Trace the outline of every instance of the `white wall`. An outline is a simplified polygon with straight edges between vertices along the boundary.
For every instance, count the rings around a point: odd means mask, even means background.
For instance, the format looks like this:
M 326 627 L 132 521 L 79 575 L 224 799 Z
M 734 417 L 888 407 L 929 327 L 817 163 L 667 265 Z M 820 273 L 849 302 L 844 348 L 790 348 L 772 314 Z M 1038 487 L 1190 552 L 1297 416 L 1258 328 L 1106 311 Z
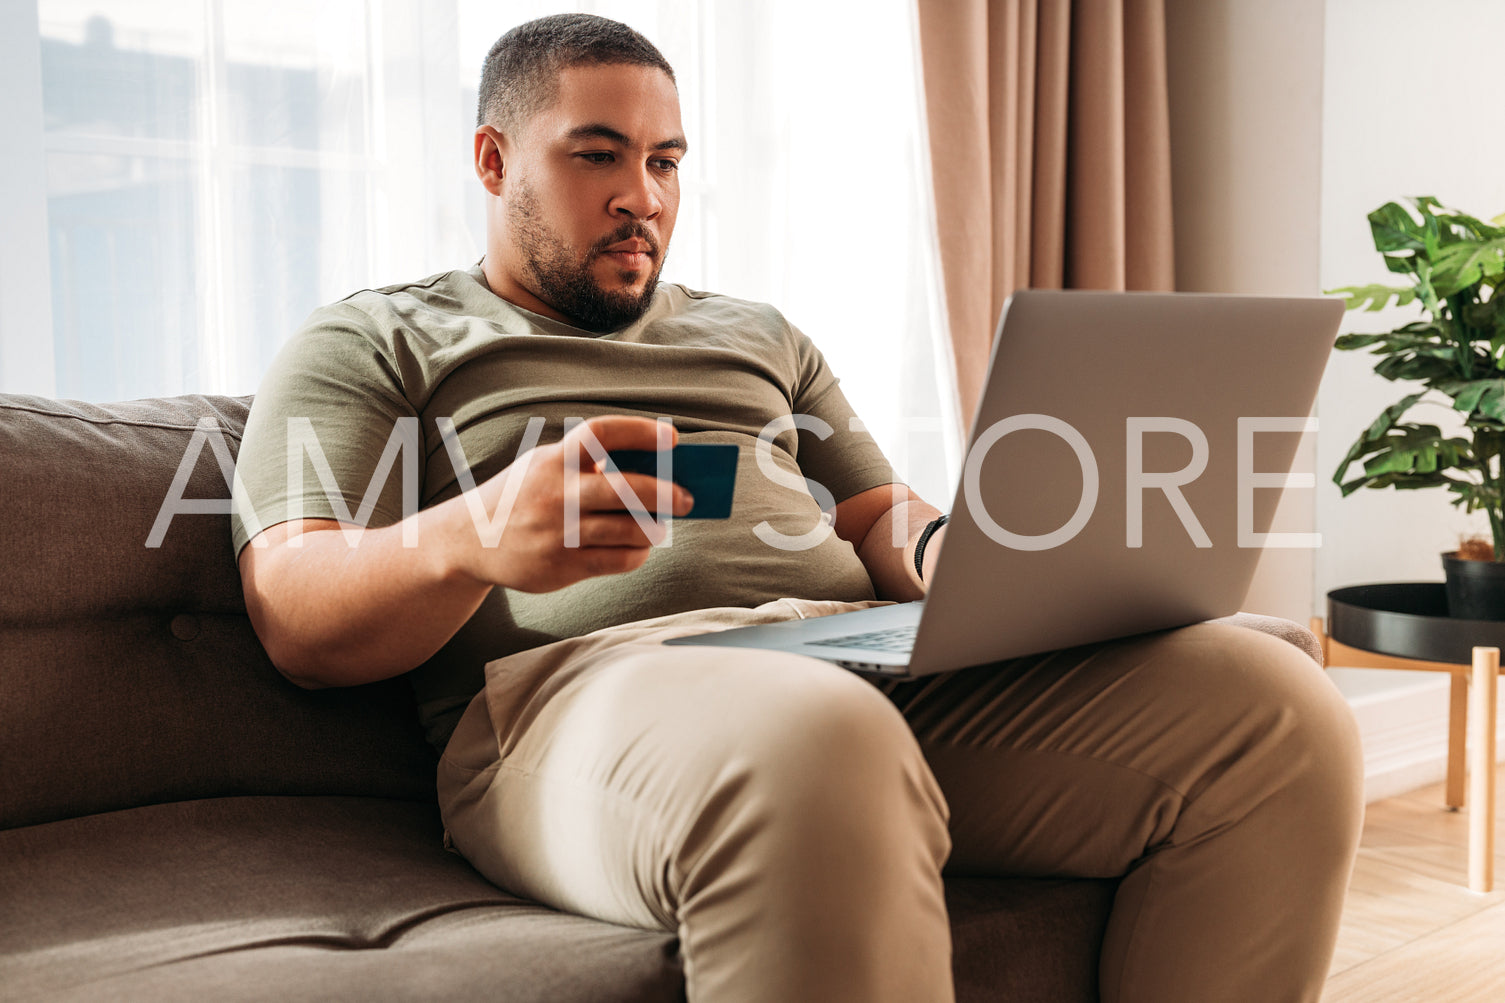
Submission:
M 1486 219 L 1505 211 L 1505 116 L 1499 105 L 1499 43 L 1505 36 L 1505 1 L 1476 0 L 1166 0 L 1179 289 L 1307 295 L 1333 287 L 1391 281 L 1372 243 L 1365 215 L 1382 203 L 1425 194 Z M 1364 354 L 1334 353 L 1318 398 L 1319 435 L 1297 460 L 1297 469 L 1317 472 L 1317 490 L 1287 493 L 1277 517 L 1279 529 L 1321 533 L 1322 546 L 1316 551 L 1267 553 L 1245 607 L 1301 621 L 1324 614 L 1328 590 L 1363 582 L 1442 579 L 1438 555 L 1485 522 L 1456 512 L 1443 492 L 1366 491 L 1343 499 L 1330 477 L 1352 440 L 1383 408 L 1409 391 L 1376 377 Z M 1368 797 L 1381 798 L 1441 779 L 1445 770 L 1447 680 L 1436 674 L 1338 668 L 1330 675 L 1354 706 L 1364 739 Z M 1416 316 L 1415 310 L 1346 316 L 1344 331 L 1385 331 Z
M 1371 239 L 1365 214 L 1387 201 L 1425 193 L 1486 218 L 1505 211 L 1505 138 L 1498 98 L 1499 41 L 1505 38 L 1505 3 L 1495 0 L 1325 0 L 1166 0 L 1179 287 L 1183 290 L 1308 295 L 1336 286 L 1390 281 Z M 1457 514 L 1442 492 L 1364 492 L 1342 499 L 1330 476 L 1355 435 L 1403 391 L 1372 374 L 1364 354 L 1338 353 L 1332 360 L 1316 407 L 1322 430 L 1296 465 L 1318 475 L 1317 490 L 1286 493 L 1277 529 L 1320 532 L 1324 544 L 1317 551 L 1267 553 L 1247 606 L 1302 622 L 1325 611 L 1325 595 L 1331 588 L 1371 581 L 1441 579 L 1438 554 L 1483 520 Z M 1346 316 L 1344 330 L 1386 330 L 1415 313 L 1395 312 Z
M 1494 0 L 1432 0 L 1423 7 L 1406 0 L 1328 0 L 1324 73 L 1321 277 L 1325 287 L 1393 281 L 1374 249 L 1365 215 L 1381 204 L 1408 196 L 1435 195 L 1444 203 L 1485 218 L 1505 211 L 1505 132 L 1499 100 L 1499 43 L 1505 36 L 1505 4 Z M 1317 463 L 1325 475 L 1317 495 L 1316 522 L 1325 539 L 1314 568 L 1314 611 L 1322 615 L 1328 589 L 1371 581 L 1442 580 L 1438 554 L 1455 547 L 1460 535 L 1488 529 L 1483 515 L 1465 516 L 1449 505 L 1446 492 L 1361 491 L 1344 499 L 1329 478 L 1354 438 L 1382 409 L 1410 391 L 1374 375 L 1366 353 L 1338 353 L 1330 365 L 1318 402 L 1323 425 Z M 1447 684 L 1444 677 L 1393 671 L 1339 669 L 1333 676 L 1358 713 L 1366 751 L 1366 793 L 1370 800 L 1443 779 Z M 1383 332 L 1420 315 L 1413 309 L 1348 315 L 1344 330 Z M 1457 424 L 1445 408 L 1436 408 L 1438 425 Z
M 1321 203 L 1323 5 L 1306 0 L 1166 0 L 1177 282 L 1181 291 L 1307 296 L 1318 294 Z M 1305 623 L 1311 609 L 1313 554 L 1309 549 L 1266 550 L 1244 607 Z M 1310 490 L 1290 490 L 1283 496 L 1273 529 L 1278 532 L 1312 532 L 1316 494 Z M 1318 470 L 1310 436 L 1294 462 L 1295 471 Z
M 1372 243 L 1365 214 L 1386 202 L 1414 195 L 1435 195 L 1445 203 L 1486 219 L 1505 211 L 1505 114 L 1500 103 L 1500 44 L 1505 38 L 1505 2 L 1485 0 L 1328 0 L 1324 82 L 1321 276 L 1324 287 L 1392 281 Z M 1363 491 L 1344 499 L 1329 478 L 1354 438 L 1383 408 L 1409 392 L 1374 375 L 1365 353 L 1339 353 L 1330 365 L 1318 404 L 1323 426 L 1318 448 L 1318 466 L 1324 477 L 1316 507 L 1317 526 L 1325 538 L 1314 568 L 1316 612 L 1329 589 L 1371 581 L 1442 580 L 1438 553 L 1455 547 L 1461 531 L 1488 523 L 1456 512 L 1444 492 Z M 1421 315 L 1415 309 L 1348 315 L 1344 330 L 1383 331 Z

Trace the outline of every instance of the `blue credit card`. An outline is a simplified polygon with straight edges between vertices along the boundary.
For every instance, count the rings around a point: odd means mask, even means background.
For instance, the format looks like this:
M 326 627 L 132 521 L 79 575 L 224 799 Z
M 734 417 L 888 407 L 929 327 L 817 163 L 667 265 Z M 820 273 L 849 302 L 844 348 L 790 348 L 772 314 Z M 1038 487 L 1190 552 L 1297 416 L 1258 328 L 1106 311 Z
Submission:
M 673 482 L 685 488 L 694 498 L 692 510 L 684 518 L 724 519 L 730 517 L 736 478 L 739 446 L 733 444 L 680 444 L 667 451 L 635 450 L 612 450 L 607 454 L 620 471 L 660 477 L 662 469 Z

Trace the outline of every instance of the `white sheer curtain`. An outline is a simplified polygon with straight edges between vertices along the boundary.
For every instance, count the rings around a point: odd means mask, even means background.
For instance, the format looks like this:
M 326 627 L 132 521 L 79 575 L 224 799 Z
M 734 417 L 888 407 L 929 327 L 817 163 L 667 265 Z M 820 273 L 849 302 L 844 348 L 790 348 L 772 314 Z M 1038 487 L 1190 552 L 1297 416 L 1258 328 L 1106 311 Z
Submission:
M 278 345 L 315 305 L 361 287 L 435 270 L 432 261 L 466 256 L 460 191 L 437 157 L 466 125 L 454 88 L 458 56 L 453 11 L 431 24 L 426 3 L 353 0 L 202 0 L 198 2 L 39 0 L 33 37 L 40 73 L 41 135 L 6 137 L 40 148 L 45 180 L 46 244 L 33 250 L 47 261 L 50 290 L 50 367 L 33 356 L 29 374 L 2 373 L 7 388 L 98 400 L 186 392 L 250 392 Z M 0 338 L 36 337 L 36 333 L 6 329 Z
M 276 348 L 312 308 L 349 292 L 468 264 L 481 254 L 483 219 L 469 160 L 476 88 L 483 54 L 503 31 L 532 17 L 574 7 L 626 21 L 657 42 L 677 69 L 690 145 L 683 204 L 665 279 L 776 304 L 825 350 L 858 410 L 910 482 L 943 505 L 954 481 L 953 390 L 940 309 L 915 57 L 912 0 L 871 0 L 858 8 L 838 0 L 607 0 L 569 5 L 528 0 L 209 0 L 39 0 L 34 13 L 13 4 L 0 17 L 0 62 L 18 100 L 4 114 L 7 231 L 13 245 L 0 261 L 0 296 L 28 305 L 0 312 L 0 389 L 99 400 L 189 392 L 251 392 Z

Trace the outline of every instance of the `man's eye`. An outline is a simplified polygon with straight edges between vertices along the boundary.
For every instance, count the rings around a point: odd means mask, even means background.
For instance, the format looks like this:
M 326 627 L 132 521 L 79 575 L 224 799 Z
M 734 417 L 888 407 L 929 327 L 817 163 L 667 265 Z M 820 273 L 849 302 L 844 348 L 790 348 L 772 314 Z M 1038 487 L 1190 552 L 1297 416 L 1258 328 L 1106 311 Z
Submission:
M 612 158 L 612 154 L 605 152 L 592 152 L 579 155 L 592 164 L 605 164 L 611 162 Z
M 671 159 L 665 158 L 657 161 L 658 168 L 667 173 L 678 171 L 679 167 L 678 161 Z

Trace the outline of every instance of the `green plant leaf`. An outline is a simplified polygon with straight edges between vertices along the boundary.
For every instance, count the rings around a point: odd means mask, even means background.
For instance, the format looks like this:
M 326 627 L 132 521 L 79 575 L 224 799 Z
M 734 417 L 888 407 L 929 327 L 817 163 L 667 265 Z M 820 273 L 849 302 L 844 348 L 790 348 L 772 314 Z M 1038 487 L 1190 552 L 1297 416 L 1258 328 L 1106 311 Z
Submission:
M 1368 215 L 1375 248 L 1383 254 L 1407 250 L 1420 252 L 1425 250 L 1425 231 L 1405 208 L 1394 202 L 1389 202 L 1375 210 Z M 1425 204 L 1436 200 L 1426 197 L 1416 202 L 1426 215 Z
M 1361 488 L 1377 489 L 1392 488 L 1399 490 L 1413 490 L 1451 485 L 1453 481 L 1440 471 L 1426 474 L 1403 472 L 1386 473 L 1375 477 L 1360 478 L 1339 486 L 1345 496 Z
M 1393 336 L 1391 332 L 1383 333 L 1350 333 L 1339 335 L 1335 343 L 1335 348 L 1339 350 L 1358 350 L 1377 343 L 1386 342 Z
M 1390 332 L 1368 334 L 1354 333 L 1345 334 L 1338 337 L 1335 347 L 1341 350 L 1354 350 L 1375 345 L 1374 354 L 1390 354 L 1406 351 L 1436 354 L 1440 357 L 1451 354 L 1454 350 L 1452 345 L 1444 341 L 1436 329 L 1428 326 L 1425 333 L 1402 329 Z
M 1433 286 L 1432 279 L 1433 270 L 1430 260 L 1423 258 L 1416 261 L 1415 281 L 1416 293 L 1427 313 L 1434 319 L 1441 320 L 1444 316 L 1437 294 Z
M 1440 217 L 1456 232 L 1462 231 L 1458 238 L 1470 242 L 1486 241 L 1498 237 L 1505 236 L 1505 228 L 1498 224 L 1486 223 L 1473 216 L 1455 209 L 1445 209 Z
M 1455 352 L 1449 347 L 1431 349 L 1425 353 L 1413 351 L 1389 355 L 1381 359 L 1374 367 L 1374 372 L 1386 379 L 1394 381 L 1407 381 L 1432 382 L 1458 377 L 1459 371 Z
M 1370 312 L 1377 312 L 1386 308 L 1393 298 L 1395 306 L 1405 306 L 1418 299 L 1415 290 L 1409 287 L 1397 287 L 1378 284 L 1372 284 L 1364 286 L 1354 286 L 1325 290 L 1325 294 L 1344 295 L 1347 310 L 1366 310 Z
M 1386 486 L 1393 487 L 1399 490 L 1415 490 L 1425 488 L 1444 486 L 1448 483 L 1448 479 L 1437 473 L 1423 475 L 1413 474 L 1398 474 L 1387 484 L 1378 486 Z
M 1370 459 L 1364 466 L 1365 475 L 1373 479 L 1385 474 L 1406 473 L 1435 473 L 1437 469 L 1437 451 L 1435 447 L 1420 446 L 1410 449 L 1392 449 Z
M 1407 397 L 1385 409 L 1353 444 L 1332 477 L 1345 496 L 1362 487 L 1376 488 L 1391 487 L 1406 489 L 1424 486 L 1439 486 L 1455 479 L 1446 474 L 1451 469 L 1469 469 L 1477 466 L 1470 440 L 1459 436 L 1444 436 L 1438 426 L 1427 424 L 1405 424 L 1399 420 L 1409 407 L 1426 395 L 1424 391 Z M 1363 462 L 1363 475 L 1350 480 L 1344 479 L 1353 462 Z
M 1464 321 L 1489 340 L 1496 368 L 1505 371 L 1505 292 L 1497 289 L 1488 301 L 1470 304 L 1464 311 Z
M 1364 467 L 1365 476 L 1372 480 L 1387 475 L 1434 475 L 1467 461 L 1470 454 L 1468 441 L 1458 437 L 1444 438 L 1437 426 L 1403 426 L 1395 429 L 1386 438 L 1384 447 L 1366 461 Z
M 1491 378 L 1466 381 L 1450 381 L 1437 383 L 1434 388 L 1451 397 L 1453 407 L 1468 416 L 1477 411 L 1485 418 L 1495 422 L 1505 421 L 1505 379 Z
M 1412 275 L 1416 273 L 1421 252 L 1395 252 L 1383 255 L 1382 259 L 1390 272 L 1399 274 Z
M 1419 382 L 1428 389 L 1407 395 L 1383 411 L 1351 445 L 1332 478 L 1345 496 L 1361 488 L 1409 490 L 1446 487 L 1454 505 L 1470 511 L 1487 510 L 1496 537 L 1505 535 L 1505 370 L 1505 212 L 1487 222 L 1444 205 L 1432 195 L 1406 198 L 1412 210 L 1390 201 L 1368 215 L 1375 247 L 1391 273 L 1410 275 L 1410 287 L 1374 284 L 1337 289 L 1349 310 L 1376 311 L 1419 303 L 1424 316 L 1388 332 L 1347 334 L 1337 339 L 1337 350 L 1367 350 L 1377 359 L 1373 371 L 1387 379 Z M 1407 413 L 1432 389 L 1463 417 L 1463 433 L 1444 436 L 1437 426 L 1406 421 Z M 1357 477 L 1347 477 L 1356 462 L 1363 470 Z
M 1486 277 L 1497 277 L 1505 271 L 1505 236 L 1484 242 L 1460 241 L 1444 246 L 1435 257 L 1433 283 L 1439 295 L 1448 296 L 1468 288 Z
M 1489 509 L 1499 510 L 1502 504 L 1502 498 L 1499 490 L 1487 484 L 1462 480 L 1454 478 L 1449 480 L 1447 487 L 1455 496 L 1452 503 L 1468 512 Z
M 1400 418 L 1418 401 L 1426 395 L 1427 391 L 1421 391 L 1409 395 L 1384 409 L 1361 436 L 1359 443 L 1374 442 L 1383 439 L 1395 425 Z
M 1406 324 L 1394 330 L 1393 334 L 1423 335 L 1444 342 L 1448 341 L 1448 332 L 1445 325 L 1431 319 L 1421 319 Z

